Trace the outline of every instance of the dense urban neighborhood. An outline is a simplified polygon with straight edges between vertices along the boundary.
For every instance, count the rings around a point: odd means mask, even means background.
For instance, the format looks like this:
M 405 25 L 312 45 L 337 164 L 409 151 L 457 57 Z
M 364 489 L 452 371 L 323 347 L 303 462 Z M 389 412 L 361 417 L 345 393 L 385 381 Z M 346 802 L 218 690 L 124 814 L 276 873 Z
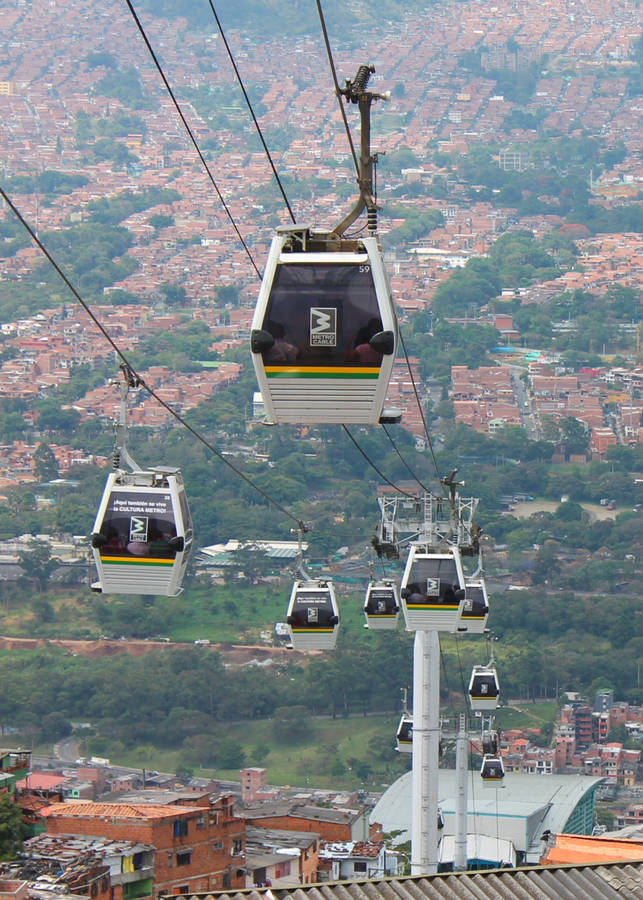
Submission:
M 478 879 L 469 896 L 536 896 L 568 896 L 634 897 L 643 883 L 641 580 L 643 573 L 643 127 L 643 26 L 635 0 L 533 0 L 349 3 L 313 3 L 244 0 L 183 4 L 180 17 L 166 0 L 136 4 L 4 0 L 0 61 L 0 745 L 0 900 L 142 900 L 246 891 L 279 900 L 323 882 L 327 900 L 367 894 L 373 900 L 463 896 L 471 876 Z M 356 203 L 360 113 L 348 90 L 355 72 L 374 91 L 370 123 L 374 202 L 368 209 L 368 235 L 377 234 L 400 335 L 384 402 L 400 423 L 338 425 L 298 420 L 272 427 L 250 357 L 252 321 L 275 229 L 300 223 L 332 232 Z M 438 644 L 435 740 L 437 859 L 418 863 L 416 761 L 425 730 L 414 706 L 419 683 L 408 587 L 412 543 L 442 516 L 454 547 L 456 508 L 476 511 L 466 530 L 456 625 L 443 628 Z M 166 554 L 145 556 L 153 540 L 120 540 L 95 518 L 107 474 L 134 459 L 133 472 L 180 494 L 184 528 L 155 536 Z M 332 644 L 298 644 L 293 606 L 302 581 L 333 597 Z M 179 586 L 153 592 L 138 572 L 175 566 L 186 550 Z M 385 626 L 367 606 L 372 585 L 383 586 L 397 603 Z M 441 583 L 424 572 L 418 617 L 439 609 L 430 591 Z M 472 689 L 477 670 L 489 676 L 497 695 L 491 704 Z M 109 564 L 128 566 L 119 590 L 106 589 Z M 346 234 L 357 246 L 367 233 L 357 220 Z M 469 600 L 472 585 L 484 599 L 482 613 Z M 399 500 L 399 520 L 385 514 Z

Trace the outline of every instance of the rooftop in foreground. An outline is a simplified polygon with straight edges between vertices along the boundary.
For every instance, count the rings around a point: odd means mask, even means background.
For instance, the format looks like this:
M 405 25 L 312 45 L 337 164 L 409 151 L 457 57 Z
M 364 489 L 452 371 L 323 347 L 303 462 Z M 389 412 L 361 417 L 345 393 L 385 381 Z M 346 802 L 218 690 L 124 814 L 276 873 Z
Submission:
M 497 900 L 500 896 L 506 900 L 523 900 L 527 898 L 570 898 L 588 900 L 639 900 L 643 895 L 643 862 L 623 864 L 619 862 L 599 865 L 532 867 L 525 868 L 442 874 L 373 880 L 302 885 L 285 888 L 272 887 L 261 889 L 256 888 L 240 891 L 192 894 L 192 900 L 213 898 L 231 900 L 431 900 L 448 897 L 454 900 Z

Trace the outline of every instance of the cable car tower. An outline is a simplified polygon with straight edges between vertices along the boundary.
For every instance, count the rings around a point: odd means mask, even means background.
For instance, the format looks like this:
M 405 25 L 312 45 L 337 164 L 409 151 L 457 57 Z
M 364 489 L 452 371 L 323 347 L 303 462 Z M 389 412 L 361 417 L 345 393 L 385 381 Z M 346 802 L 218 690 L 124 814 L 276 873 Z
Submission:
M 360 112 L 361 142 L 358 175 L 359 196 L 353 209 L 330 231 L 317 231 L 309 224 L 280 226 L 273 237 L 252 324 L 251 345 L 253 364 L 270 424 L 388 424 L 400 421 L 401 412 L 383 410 L 397 349 L 398 331 L 394 304 L 377 234 L 377 210 L 374 188 L 374 170 L 377 158 L 370 151 L 370 110 L 374 99 L 387 100 L 391 96 L 366 90 L 374 67 L 362 65 L 340 92 L 348 103 L 357 104 Z M 366 236 L 348 237 L 346 231 L 366 211 Z
M 462 565 L 462 557 L 478 557 L 480 552 L 479 531 L 473 520 L 479 499 L 460 497 L 455 469 L 441 482 L 448 490 L 448 497 L 439 497 L 427 492 L 412 498 L 399 496 L 378 498 L 383 519 L 374 545 L 377 552 L 379 535 L 398 546 L 407 542 L 409 548 L 400 594 L 407 630 L 415 632 L 413 668 L 412 811 L 412 840 L 411 875 L 437 873 L 438 859 L 438 777 L 440 734 L 440 661 L 439 632 L 452 633 L 469 630 L 463 619 L 467 580 Z

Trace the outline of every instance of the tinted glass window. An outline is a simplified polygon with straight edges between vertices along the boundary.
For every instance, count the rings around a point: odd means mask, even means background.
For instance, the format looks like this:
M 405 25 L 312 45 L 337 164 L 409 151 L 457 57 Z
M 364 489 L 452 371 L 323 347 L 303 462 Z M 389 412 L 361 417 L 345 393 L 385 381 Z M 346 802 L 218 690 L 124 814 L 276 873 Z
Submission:
M 393 611 L 396 605 L 395 597 L 393 591 L 385 589 L 379 590 L 372 590 L 369 595 L 368 603 L 366 608 L 368 613 L 385 613 Z
M 169 547 L 169 540 L 177 535 L 170 492 L 146 493 L 133 490 L 111 492 L 100 532 L 108 541 L 100 550 L 101 556 L 161 557 L 173 559 L 177 552 Z
M 464 609 L 463 614 L 465 618 L 467 613 L 471 616 L 481 615 L 485 613 L 487 609 L 482 588 L 467 586 L 466 588 Z
M 412 596 L 408 599 L 412 602 L 419 602 L 423 599 L 449 603 L 457 602 L 453 592 L 459 589 L 458 575 L 455 561 L 451 558 L 443 559 L 429 557 L 425 559 L 417 559 L 413 562 L 408 581 L 407 590 Z
M 326 365 L 330 364 L 368 366 L 379 365 L 382 357 L 368 343 L 371 337 L 383 329 L 370 264 L 356 264 L 305 263 L 301 264 L 282 264 L 277 267 L 262 328 L 275 338 L 275 344 L 262 354 L 264 362 L 279 365 Z
M 292 620 L 291 624 L 300 627 L 305 626 L 313 628 L 317 627 L 328 626 L 331 617 L 335 615 L 328 592 L 320 591 L 297 592 L 291 615 Z

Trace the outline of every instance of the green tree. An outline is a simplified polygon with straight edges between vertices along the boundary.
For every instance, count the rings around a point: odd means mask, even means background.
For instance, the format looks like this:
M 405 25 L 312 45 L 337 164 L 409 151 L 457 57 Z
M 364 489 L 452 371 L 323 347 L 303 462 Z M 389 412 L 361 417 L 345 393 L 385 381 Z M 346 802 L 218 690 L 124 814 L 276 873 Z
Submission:
M 187 298 L 187 292 L 185 288 L 179 285 L 171 283 L 165 283 L 159 286 L 159 290 L 163 295 L 167 304 L 184 304 Z
M 53 451 L 49 445 L 41 443 L 34 453 L 34 472 L 38 479 L 42 482 L 50 481 L 59 477 L 59 468 Z
M 0 860 L 13 860 L 22 849 L 24 841 L 28 835 L 28 829 L 22 818 L 22 811 L 9 794 L 0 794 Z
M 570 453 L 586 453 L 589 446 L 590 436 L 588 431 L 581 422 L 572 416 L 569 416 L 561 420 L 560 425 L 567 451 Z
M 42 593 L 46 588 L 52 573 L 60 564 L 60 560 L 51 556 L 51 552 L 47 544 L 39 542 L 32 541 L 27 550 L 23 550 L 18 553 L 19 564 L 25 573 L 25 578 L 36 583 L 38 590 Z

